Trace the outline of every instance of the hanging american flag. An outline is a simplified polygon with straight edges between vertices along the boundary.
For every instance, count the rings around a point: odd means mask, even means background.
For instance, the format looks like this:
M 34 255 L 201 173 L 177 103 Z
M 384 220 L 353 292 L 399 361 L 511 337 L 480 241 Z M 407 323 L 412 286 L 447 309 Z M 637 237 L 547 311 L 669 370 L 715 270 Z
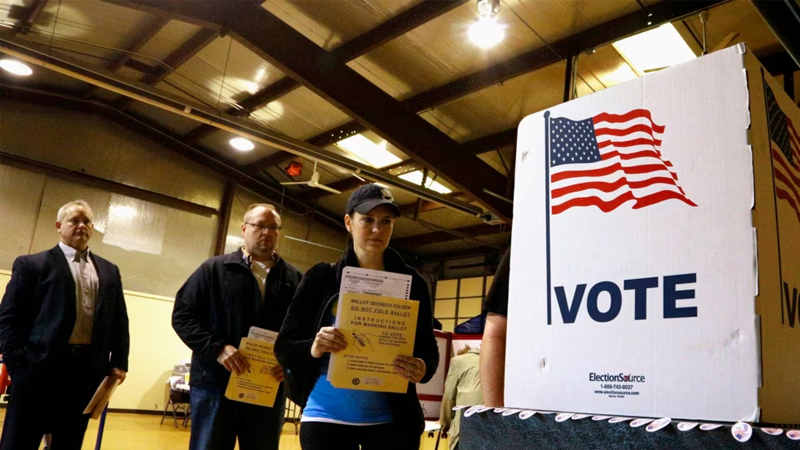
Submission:
M 778 105 L 773 92 L 764 81 L 770 141 L 770 149 L 774 163 L 775 191 L 777 198 L 786 201 L 794 211 L 800 223 L 800 138 L 792 122 L 783 112 Z
M 550 187 L 552 199 L 552 215 L 559 214 L 573 207 L 583 207 L 594 206 L 607 213 L 630 201 L 634 202 L 632 208 L 637 209 L 673 199 L 695 206 L 678 183 L 678 175 L 674 172 L 672 163 L 662 156 L 660 148 L 665 127 L 654 123 L 648 110 L 638 109 L 624 114 L 601 113 L 594 117 L 579 121 L 563 118 L 550 118 Z

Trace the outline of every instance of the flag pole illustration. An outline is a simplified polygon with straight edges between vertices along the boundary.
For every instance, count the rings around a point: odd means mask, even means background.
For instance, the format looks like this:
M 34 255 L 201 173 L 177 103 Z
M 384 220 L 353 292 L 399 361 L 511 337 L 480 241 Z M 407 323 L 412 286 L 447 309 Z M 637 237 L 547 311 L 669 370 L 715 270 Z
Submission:
M 604 112 L 582 120 L 574 120 L 562 117 L 552 117 L 549 111 L 545 112 L 545 137 L 546 141 L 545 164 L 546 250 L 547 278 L 548 326 L 551 322 L 550 222 L 550 217 L 562 214 L 573 208 L 592 207 L 599 209 L 603 213 L 609 213 L 630 202 L 633 210 L 644 208 L 670 200 L 677 200 L 691 207 L 698 206 L 688 196 L 679 183 L 679 177 L 672 163 L 660 151 L 666 126 L 653 122 L 652 113 L 646 109 L 635 109 L 622 114 Z
M 785 201 L 793 210 L 800 224 L 800 137 L 792 122 L 780 108 L 773 92 L 766 82 L 763 66 L 761 72 L 764 91 L 766 116 L 769 133 L 769 141 L 773 179 L 773 193 L 775 200 L 775 215 L 777 236 L 780 236 L 777 205 L 779 200 Z M 778 237 L 777 248 L 778 252 L 781 313 L 782 324 L 785 324 L 784 302 L 789 302 L 788 285 L 783 282 L 782 272 L 780 239 Z

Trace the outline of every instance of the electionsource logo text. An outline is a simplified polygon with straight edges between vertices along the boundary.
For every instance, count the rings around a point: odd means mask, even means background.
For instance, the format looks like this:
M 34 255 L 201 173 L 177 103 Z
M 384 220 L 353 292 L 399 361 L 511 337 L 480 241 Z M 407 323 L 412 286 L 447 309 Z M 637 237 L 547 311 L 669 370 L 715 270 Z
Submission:
M 612 382 L 645 383 L 645 375 L 634 375 L 621 373 L 617 374 L 599 374 L 592 372 L 589 375 L 589 381 Z

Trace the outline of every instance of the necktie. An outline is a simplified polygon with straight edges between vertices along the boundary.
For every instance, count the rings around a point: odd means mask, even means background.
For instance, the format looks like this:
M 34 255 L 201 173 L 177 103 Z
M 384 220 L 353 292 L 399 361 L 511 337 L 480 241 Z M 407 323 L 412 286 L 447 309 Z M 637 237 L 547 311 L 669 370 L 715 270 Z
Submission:
M 81 253 L 76 252 L 75 261 L 78 262 L 78 271 L 77 276 L 79 296 L 80 296 L 83 308 L 87 311 L 91 311 L 92 307 L 90 295 L 89 294 L 90 284 L 87 261 L 87 253 Z

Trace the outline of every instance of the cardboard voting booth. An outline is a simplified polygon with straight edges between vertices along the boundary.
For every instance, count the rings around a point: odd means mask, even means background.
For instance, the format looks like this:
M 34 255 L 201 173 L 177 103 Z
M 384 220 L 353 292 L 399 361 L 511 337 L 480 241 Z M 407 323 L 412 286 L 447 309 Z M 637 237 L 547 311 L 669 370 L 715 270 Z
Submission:
M 508 407 L 604 414 L 725 421 L 756 420 L 779 423 L 800 423 L 800 258 L 800 111 L 741 44 L 526 117 L 519 126 L 516 165 L 505 400 Z

